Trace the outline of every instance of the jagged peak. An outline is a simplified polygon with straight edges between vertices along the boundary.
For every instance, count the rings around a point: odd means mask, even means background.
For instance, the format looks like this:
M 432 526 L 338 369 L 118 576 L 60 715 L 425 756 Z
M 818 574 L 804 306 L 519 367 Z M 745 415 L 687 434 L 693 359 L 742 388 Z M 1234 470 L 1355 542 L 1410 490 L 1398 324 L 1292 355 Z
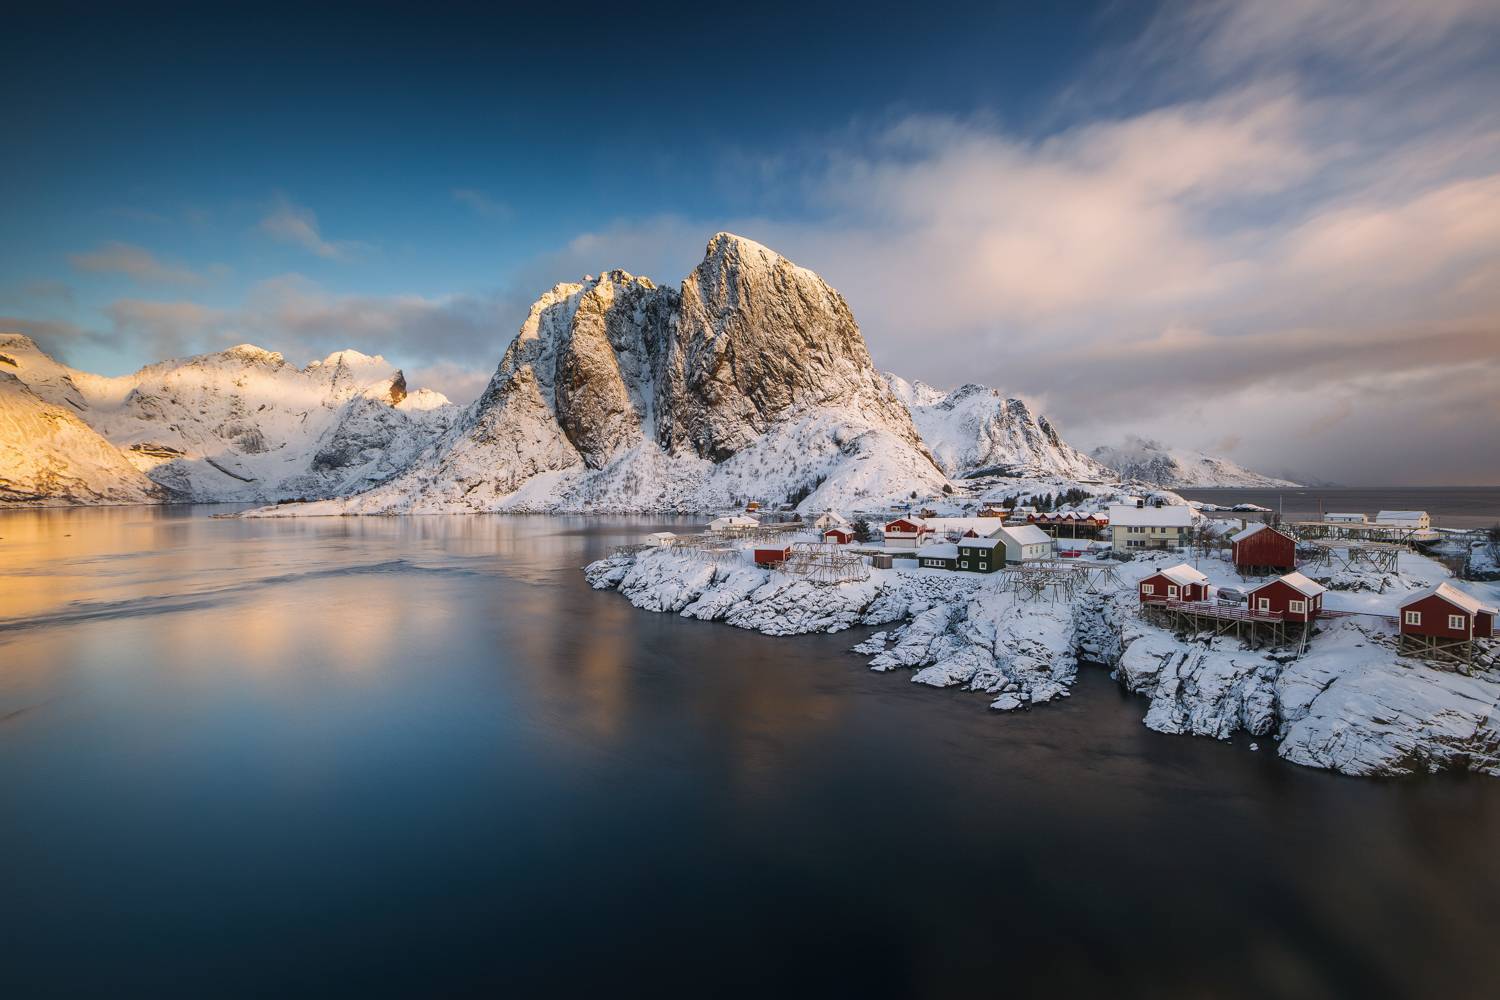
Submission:
M 284 363 L 285 359 L 281 353 L 267 350 L 248 343 L 243 343 L 214 354 L 212 353 L 199 356 L 205 358 L 218 357 L 234 358 L 252 362 L 259 362 L 275 364 Z

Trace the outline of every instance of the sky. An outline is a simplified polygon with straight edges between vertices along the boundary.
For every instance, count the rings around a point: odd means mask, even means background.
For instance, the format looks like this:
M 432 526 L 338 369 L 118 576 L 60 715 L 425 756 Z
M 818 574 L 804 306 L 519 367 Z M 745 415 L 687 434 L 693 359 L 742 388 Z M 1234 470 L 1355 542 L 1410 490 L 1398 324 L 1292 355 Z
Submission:
M 0 44 L 8 154 L 0 160 L 0 330 L 25 332 L 75 367 L 116 375 L 157 360 L 254 342 L 301 364 L 347 347 L 384 355 L 419 385 L 467 402 L 481 390 L 534 299 L 553 284 L 617 267 L 676 284 L 721 229 L 754 238 L 821 274 L 847 298 L 879 367 L 944 388 L 977 381 L 1028 399 L 1083 448 L 1139 434 L 1305 481 L 1368 485 L 1500 485 L 1500 59 L 1500 0 L 1273 0 L 1057 4 L 558 5 L 517 13 L 492 5 L 366 3 L 340 10 L 52 4 L 9 17 Z

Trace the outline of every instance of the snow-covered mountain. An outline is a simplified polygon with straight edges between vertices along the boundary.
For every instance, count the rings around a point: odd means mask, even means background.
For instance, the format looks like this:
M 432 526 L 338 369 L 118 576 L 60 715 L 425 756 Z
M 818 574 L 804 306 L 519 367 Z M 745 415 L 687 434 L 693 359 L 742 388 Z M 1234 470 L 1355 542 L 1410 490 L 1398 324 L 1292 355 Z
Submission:
M 1099 446 L 1092 453 L 1093 458 L 1118 473 L 1121 478 L 1164 487 L 1241 487 L 1258 488 L 1293 487 L 1299 484 L 1253 472 L 1229 460 L 1188 449 L 1171 448 L 1159 442 L 1129 434 L 1120 447 Z
M 876 370 L 844 299 L 814 273 L 747 239 L 721 232 L 709 242 L 704 259 L 676 289 L 619 271 L 556 286 L 536 302 L 485 391 L 458 425 L 404 474 L 360 496 L 284 513 L 431 511 L 712 509 L 745 498 L 800 501 L 804 509 L 845 508 L 910 494 L 936 494 L 946 483 L 903 406 Z
M 1079 481 L 1112 482 L 1118 478 L 1115 473 L 1064 441 L 1045 416 L 1034 414 L 1023 400 L 1005 397 L 1000 391 L 969 383 L 947 394 L 920 382 L 908 382 L 888 372 L 883 375 L 895 394 L 909 406 L 916 427 L 944 472 L 955 478 L 987 474 L 1023 477 L 1055 476 Z
M 460 411 L 439 394 L 424 390 L 408 394 L 402 373 L 380 358 L 344 350 L 300 369 L 276 353 L 245 345 L 221 352 L 159 363 L 122 377 L 97 376 L 60 365 L 26 336 L 0 334 L 0 369 L 10 373 L 36 397 L 81 421 L 121 452 L 123 461 L 163 489 L 155 491 L 160 498 L 205 501 L 258 501 L 347 495 L 385 480 L 406 467 L 417 454 L 452 425 Z M 5 429 L 0 436 L 15 453 L 31 450 L 25 438 Z M 9 475 L 10 461 L 0 467 L 0 475 Z M 79 461 L 94 450 L 84 447 Z
M 166 499 L 166 493 L 130 463 L 124 454 L 87 425 L 69 406 L 45 399 L 4 368 L 12 368 L 0 354 L 0 444 L 0 506 L 153 503 Z

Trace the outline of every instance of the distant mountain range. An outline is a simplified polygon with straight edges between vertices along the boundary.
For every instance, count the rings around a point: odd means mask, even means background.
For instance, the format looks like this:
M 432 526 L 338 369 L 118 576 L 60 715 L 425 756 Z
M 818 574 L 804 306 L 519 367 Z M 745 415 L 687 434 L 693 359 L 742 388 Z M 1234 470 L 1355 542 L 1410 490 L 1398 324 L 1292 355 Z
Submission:
M 619 271 L 556 286 L 536 301 L 481 398 L 461 409 L 429 390 L 409 392 L 403 374 L 380 358 L 348 350 L 298 369 L 279 354 L 248 345 L 148 366 L 128 376 L 102 377 L 62 366 L 19 333 L 0 337 L 0 504 L 315 500 L 284 513 L 344 513 L 583 510 L 710 510 L 751 498 L 794 502 L 806 510 L 870 506 L 961 491 L 966 480 L 992 476 L 1108 485 L 1123 477 L 1152 485 L 1282 485 L 1227 462 L 1132 438 L 1125 448 L 1082 453 L 1022 401 L 977 384 L 947 392 L 876 371 L 848 305 L 821 277 L 748 239 L 721 232 L 709 242 L 702 262 L 675 288 Z
M 1117 473 L 1122 479 L 1171 488 L 1200 487 L 1237 487 L 1260 488 L 1293 487 L 1301 484 L 1256 473 L 1226 459 L 1187 449 L 1173 448 L 1156 441 L 1129 434 L 1119 447 L 1098 447 L 1092 453 L 1092 458 Z

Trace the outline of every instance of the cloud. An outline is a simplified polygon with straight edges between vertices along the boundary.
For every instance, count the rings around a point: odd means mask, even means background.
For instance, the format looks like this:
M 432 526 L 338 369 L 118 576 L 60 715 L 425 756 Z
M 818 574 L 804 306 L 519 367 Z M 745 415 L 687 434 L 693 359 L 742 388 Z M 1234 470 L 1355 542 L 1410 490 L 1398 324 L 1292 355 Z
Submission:
M 513 211 L 509 205 L 493 198 L 479 190 L 467 188 L 456 188 L 451 191 L 453 199 L 471 210 L 476 214 L 487 219 L 506 221 L 512 217 Z
M 157 284 L 199 284 L 204 280 L 203 276 L 188 268 L 164 263 L 147 249 L 123 242 L 106 242 L 90 252 L 75 253 L 68 257 L 74 269 L 87 272 L 124 274 L 139 282 Z
M 261 219 L 258 227 L 261 232 L 281 242 L 299 246 L 320 257 L 332 260 L 344 260 L 364 245 L 354 241 L 330 241 L 322 236 L 316 215 L 311 209 L 295 204 L 283 196 L 278 196 L 269 213 Z
M 224 325 L 230 316 L 226 312 L 187 301 L 150 301 L 135 299 L 122 299 L 111 303 L 105 310 L 116 334 L 131 337 L 143 344 L 153 359 L 180 357 L 206 349 L 205 344 L 217 334 L 223 340 Z M 232 346 L 233 332 L 227 332 L 229 342 L 220 346 Z

